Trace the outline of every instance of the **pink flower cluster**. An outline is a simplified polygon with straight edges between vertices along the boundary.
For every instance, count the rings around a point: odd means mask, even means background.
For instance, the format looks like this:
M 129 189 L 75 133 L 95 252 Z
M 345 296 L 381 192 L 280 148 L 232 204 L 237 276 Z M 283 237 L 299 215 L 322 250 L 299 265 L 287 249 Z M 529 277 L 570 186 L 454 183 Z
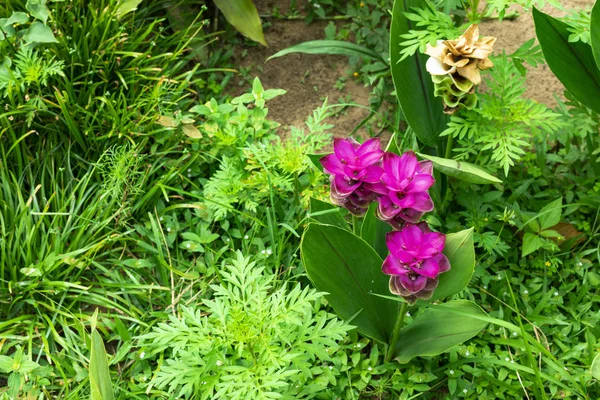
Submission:
M 434 183 L 433 168 L 431 161 L 418 161 L 414 152 L 407 152 L 401 155 L 381 151 L 379 139 L 371 139 L 362 144 L 352 139 L 344 139 L 336 138 L 334 142 L 334 152 L 320 159 L 326 173 L 330 175 L 331 189 L 331 199 L 334 204 L 347 208 L 353 215 L 362 216 L 372 202 L 378 201 L 377 217 L 391 225 L 397 230 L 387 234 L 386 241 L 390 254 L 384 262 L 382 270 L 385 274 L 390 275 L 390 291 L 413 303 L 418 298 L 429 298 L 438 285 L 438 275 L 450 269 L 449 261 L 442 253 L 445 242 L 445 235 L 430 231 L 426 223 L 419 221 L 424 213 L 434 210 L 433 202 L 428 192 Z

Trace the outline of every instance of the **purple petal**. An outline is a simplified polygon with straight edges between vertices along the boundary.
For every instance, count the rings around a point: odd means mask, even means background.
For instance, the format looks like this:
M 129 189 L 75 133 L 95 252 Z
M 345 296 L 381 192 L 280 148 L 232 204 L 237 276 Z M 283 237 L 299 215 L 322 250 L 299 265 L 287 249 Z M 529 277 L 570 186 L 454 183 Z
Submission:
M 398 213 L 397 217 L 401 218 L 403 220 L 408 223 L 415 224 L 419 221 L 423 214 L 424 213 L 410 208 L 407 209 L 403 209 Z
M 422 174 L 418 174 L 413 177 L 412 181 L 405 186 L 404 191 L 407 193 L 423 192 L 428 190 L 435 182 L 434 178 L 430 175 Z
M 415 154 L 411 151 L 405 153 L 400 157 L 400 161 L 398 167 L 398 174 L 399 180 L 403 180 L 414 175 L 416 171 L 418 164 L 417 158 Z
M 345 166 L 343 174 L 345 175 L 353 180 L 362 180 L 367 171 L 364 169 L 351 166 Z
M 384 152 L 380 150 L 376 151 L 375 151 L 368 153 L 367 153 L 359 158 L 360 162 L 360 165 L 365 167 L 379 162 L 383 156 Z
M 382 196 L 379 200 L 378 210 L 378 214 L 381 219 L 386 220 L 390 219 L 397 215 L 401 210 L 401 209 L 394 205 L 388 196 Z
M 360 157 L 372 152 L 381 152 L 381 156 L 383 156 L 383 152 L 380 148 L 380 139 L 378 138 L 374 138 L 368 140 L 361 145 L 360 146 L 357 151 L 357 155 Z
M 424 174 L 433 175 L 433 165 L 431 161 L 422 161 L 418 162 L 417 172 L 420 174 Z
M 402 183 L 391 174 L 386 172 L 384 172 L 381 176 L 380 181 L 386 186 L 388 190 L 397 191 L 401 191 L 402 189 L 400 185 Z
M 370 166 L 365 169 L 365 175 L 360 179 L 364 182 L 373 183 L 378 183 L 384 170 L 380 167 L 376 166 Z
M 385 185 L 384 183 L 378 182 L 373 183 L 367 182 L 364 186 L 373 192 L 374 192 L 381 195 L 386 195 L 390 192 L 389 191 Z
M 444 248 L 446 237 L 444 234 L 437 232 L 431 232 L 424 235 L 423 241 L 423 245 L 433 249 L 437 253 L 442 252 Z
M 357 188 L 361 185 L 361 181 L 357 181 L 351 184 L 346 180 L 344 176 L 339 175 L 335 175 L 334 179 L 332 182 L 332 190 L 335 190 L 339 196 L 347 196 L 353 192 Z
M 325 173 L 330 174 L 344 174 L 344 165 L 340 161 L 335 154 L 330 154 L 321 158 L 320 161 L 324 169 Z
M 384 260 L 382 267 L 382 272 L 387 275 L 402 275 L 407 274 L 410 270 L 396 258 L 391 254 Z
M 423 236 L 423 234 L 417 225 L 407 224 L 404 228 L 400 233 L 401 242 L 404 249 L 408 250 L 412 250 L 416 249 L 420 246 Z
M 348 140 L 338 138 L 334 138 L 334 151 L 339 160 L 343 163 L 349 164 L 354 163 L 356 156 L 355 148 L 352 143 Z
M 418 211 L 423 212 L 428 212 L 434 210 L 434 205 L 431 198 L 427 192 L 418 192 L 416 193 L 406 194 L 402 200 L 399 200 L 399 205 L 403 208 L 412 208 Z
M 439 273 L 440 268 L 438 262 L 434 258 L 430 258 L 423 261 L 420 266 L 414 265 L 416 266 L 411 266 L 412 271 L 417 274 L 425 276 L 429 278 L 434 279 Z
M 439 274 L 443 273 L 449 270 L 450 270 L 451 266 L 449 260 L 444 254 L 440 253 L 431 258 L 431 259 L 438 263 L 439 269 Z
M 412 294 L 416 293 L 422 290 L 426 285 L 427 281 L 427 277 L 421 275 L 411 274 L 407 274 L 405 275 L 399 275 L 399 280 L 403 287 L 409 291 Z
M 389 176 L 390 183 L 402 180 L 398 175 L 399 168 L 401 160 L 401 157 L 396 154 L 392 153 L 386 152 L 383 157 L 383 167 L 385 172 L 387 176 Z

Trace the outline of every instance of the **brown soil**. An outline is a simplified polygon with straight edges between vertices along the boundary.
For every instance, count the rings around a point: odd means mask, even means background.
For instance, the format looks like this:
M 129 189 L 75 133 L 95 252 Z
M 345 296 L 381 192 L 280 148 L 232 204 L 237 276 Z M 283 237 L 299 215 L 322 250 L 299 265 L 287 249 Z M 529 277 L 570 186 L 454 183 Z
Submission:
M 261 46 L 248 48 L 244 55 L 239 50 L 237 61 L 239 67 L 251 67 L 251 76 L 258 75 L 265 88 L 284 88 L 288 93 L 269 102 L 269 116 L 284 127 L 301 126 L 314 109 L 322 105 L 325 98 L 329 98 L 329 104 L 337 103 L 340 98 L 350 95 L 353 101 L 362 105 L 367 105 L 370 90 L 352 78 L 352 71 L 348 71 L 347 57 L 297 54 L 293 54 L 265 62 L 268 57 L 282 49 L 309 40 L 325 39 L 324 30 L 327 23 L 320 21 L 307 25 L 303 20 L 283 20 L 271 19 L 269 27 L 265 29 L 265 36 L 269 45 L 268 49 Z M 536 36 L 531 13 L 517 9 L 521 16 L 511 21 L 487 21 L 480 24 L 481 35 L 497 37 L 496 51 L 514 52 L 524 42 Z M 529 71 L 527 93 L 528 97 L 552 107 L 556 106 L 555 94 L 562 98 L 564 88 L 545 64 Z M 336 136 L 345 136 L 369 113 L 364 109 L 352 107 L 332 123 L 336 126 L 333 131 Z M 277 6 L 281 12 L 286 12 L 289 1 L 269 0 L 254 0 L 260 14 L 268 14 Z M 595 0 L 561 0 L 564 5 L 571 8 L 590 7 Z M 341 92 L 333 87 L 339 77 L 347 77 L 345 88 Z M 565 14 L 550 7 L 543 10 L 555 16 L 560 16 Z M 303 9 L 305 1 L 297 1 L 299 9 Z

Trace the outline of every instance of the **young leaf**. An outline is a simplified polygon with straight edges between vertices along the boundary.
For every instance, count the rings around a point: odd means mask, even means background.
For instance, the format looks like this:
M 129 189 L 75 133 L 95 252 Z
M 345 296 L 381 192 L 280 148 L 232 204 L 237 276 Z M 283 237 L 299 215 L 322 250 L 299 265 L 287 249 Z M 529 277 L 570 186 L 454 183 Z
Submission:
M 136 10 L 139 5 L 142 1 L 143 0 L 124 0 L 119 3 L 119 7 L 117 9 L 116 14 L 119 19 L 123 17 L 125 15 Z
M 267 61 L 292 53 L 317 54 L 324 54 L 365 57 L 380 61 L 386 64 L 388 63 L 381 55 L 365 47 L 349 42 L 334 40 L 316 40 L 301 43 L 284 49 L 267 58 Z
M 592 375 L 594 379 L 599 380 L 600 380 L 600 354 L 598 354 L 594 359 L 591 366 L 590 370 Z
M 267 46 L 264 36 L 259 15 L 252 1 L 253 0 L 214 0 L 214 2 L 223 14 L 229 23 L 235 27 L 240 33 L 248 38 L 261 44 Z
M 4 25 L 9 25 L 18 24 L 18 25 L 26 23 L 30 20 L 27 14 L 23 12 L 13 12 L 11 16 L 6 21 Z
M 560 222 L 562 212 L 562 197 L 548 204 L 540 210 L 539 215 L 538 213 L 542 231 L 556 225 Z
M 106 353 L 102 339 L 96 329 L 92 329 L 90 354 L 89 377 L 91 392 L 90 400 L 113 400 L 114 396 L 110 378 L 110 373 Z
M 544 240 L 535 234 L 527 232 L 525 233 L 523 238 L 522 253 L 522 258 L 532 253 L 540 248 L 544 245 Z
M 480 184 L 502 183 L 501 180 L 486 172 L 478 166 L 470 163 L 443 158 L 417 153 L 422 158 L 432 161 L 435 168 L 446 175 L 451 176 L 469 183 Z
M 465 300 L 455 300 L 445 303 L 440 307 L 432 306 L 416 317 L 413 322 L 403 329 L 395 346 L 394 356 L 401 363 L 408 363 L 412 358 L 420 356 L 433 356 L 438 355 L 466 341 L 478 334 L 488 323 L 480 319 L 469 317 L 468 313 L 477 316 L 488 316 L 476 303 Z M 462 313 L 449 313 L 447 309 L 454 309 Z
M 46 0 L 28 0 L 26 4 L 26 9 L 32 16 L 46 24 L 49 16 L 49 11 L 46 5 Z
M 346 230 L 333 226 L 311 223 L 304 234 L 301 245 L 302 260 L 309 278 L 319 291 L 328 293 L 326 298 L 340 317 L 347 319 L 354 317 L 350 322 L 364 335 L 384 343 L 389 342 L 401 303 L 375 295 L 389 295 L 389 278 L 381 272 L 382 260 L 374 249 L 369 246 L 365 241 Z
M 533 14 L 537 36 L 548 64 L 551 70 L 575 98 L 596 112 L 600 114 L 600 73 L 590 46 L 581 42 L 569 43 L 569 34 L 568 25 L 534 8 Z
M 311 218 L 322 224 L 331 225 L 339 227 L 348 231 L 350 228 L 344 217 L 347 213 L 346 209 L 312 198 L 310 200 L 310 214 Z
M 439 299 L 446 298 L 463 290 L 469 283 L 473 274 L 475 266 L 475 254 L 473 238 L 473 228 L 446 235 L 446 242 L 443 253 L 445 254 L 450 262 L 451 269 L 439 276 L 439 283 L 431 298 L 424 301 L 419 301 L 419 304 L 429 303 Z
M 24 35 L 23 40 L 28 43 L 58 43 L 51 29 L 47 26 L 40 22 L 33 22 Z
M 417 24 L 406 17 L 405 13 L 414 8 L 422 8 L 426 6 L 426 0 L 395 0 L 393 8 L 390 37 L 390 52 L 392 76 L 398 99 L 408 123 L 420 141 L 429 146 L 437 146 L 439 139 L 439 134 L 446 128 L 447 117 L 443 112 L 442 99 L 434 97 L 433 82 L 425 67 L 427 57 L 419 53 L 400 61 L 402 48 L 401 43 L 401 35 L 406 34 L 411 30 L 417 29 Z

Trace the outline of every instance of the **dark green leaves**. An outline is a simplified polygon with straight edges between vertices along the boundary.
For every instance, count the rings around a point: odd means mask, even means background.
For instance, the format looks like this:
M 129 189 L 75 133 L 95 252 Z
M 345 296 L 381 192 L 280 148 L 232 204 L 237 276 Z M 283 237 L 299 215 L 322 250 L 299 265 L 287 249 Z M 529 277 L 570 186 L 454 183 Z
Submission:
M 26 4 L 26 9 L 32 16 L 46 24 L 49 17 L 49 11 L 46 5 L 46 0 L 28 0 Z
M 600 72 L 597 66 L 590 46 L 581 42 L 569 43 L 568 39 L 570 34 L 568 25 L 534 8 L 533 13 L 537 36 L 550 69 L 571 93 L 582 103 L 596 112 L 600 113 Z
M 297 45 L 286 48 L 269 57 L 266 61 L 293 53 L 318 54 L 326 54 L 365 57 L 380 61 L 387 64 L 387 61 L 379 54 L 363 46 L 348 42 L 335 40 L 315 40 L 301 43 Z
M 49 27 L 45 25 L 40 22 L 33 22 L 29 28 L 26 32 L 23 38 L 25 42 L 30 43 L 47 43 L 58 42 L 54 36 L 53 32 Z
M 474 271 L 475 265 L 475 256 L 473 238 L 473 228 L 465 230 L 447 235 L 444 253 L 450 261 L 451 269 L 439 276 L 439 284 L 433 294 L 432 298 L 426 301 L 430 302 L 447 297 L 460 292 L 467 286 L 470 281 Z
M 407 363 L 413 358 L 419 356 L 434 356 L 440 354 L 457 345 L 477 335 L 488 323 L 474 317 L 487 315 L 480 307 L 471 301 L 461 300 L 455 300 L 439 306 L 432 306 L 416 317 L 414 321 L 403 329 L 396 344 L 394 356 L 401 363 Z M 449 310 L 455 310 L 461 313 L 449 313 Z M 470 318 L 469 314 L 475 316 Z
M 420 157 L 432 161 L 435 168 L 446 175 L 451 176 L 469 183 L 480 184 L 502 183 L 501 180 L 486 172 L 475 164 L 443 158 L 418 153 Z
M 394 4 L 391 27 L 390 47 L 391 69 L 397 96 L 407 121 L 420 141 L 429 146 L 437 146 L 440 133 L 446 128 L 447 118 L 443 112 L 442 99 L 434 97 L 433 83 L 429 74 L 425 68 L 426 56 L 418 53 L 399 62 L 402 49 L 400 36 L 411 30 L 417 29 L 415 23 L 406 18 L 404 13 L 410 11 L 411 8 L 422 8 L 426 6 L 426 0 L 396 0 Z
M 590 35 L 592 51 L 596 62 L 597 67 L 600 68 L 600 2 L 596 1 L 591 13 L 590 30 Z
M 389 341 L 398 314 L 399 302 L 376 296 L 377 294 L 389 296 L 389 278 L 381 272 L 382 259 L 368 244 L 348 231 L 337 227 L 310 223 L 304 235 L 301 246 L 302 258 L 307 274 L 318 290 L 328 293 L 327 299 L 340 317 L 347 320 L 355 316 L 350 322 L 364 335 L 385 343 Z
M 214 0 L 214 2 L 223 14 L 229 23 L 235 27 L 241 34 L 265 46 L 267 46 L 262 29 L 260 18 L 255 6 L 251 0 Z

